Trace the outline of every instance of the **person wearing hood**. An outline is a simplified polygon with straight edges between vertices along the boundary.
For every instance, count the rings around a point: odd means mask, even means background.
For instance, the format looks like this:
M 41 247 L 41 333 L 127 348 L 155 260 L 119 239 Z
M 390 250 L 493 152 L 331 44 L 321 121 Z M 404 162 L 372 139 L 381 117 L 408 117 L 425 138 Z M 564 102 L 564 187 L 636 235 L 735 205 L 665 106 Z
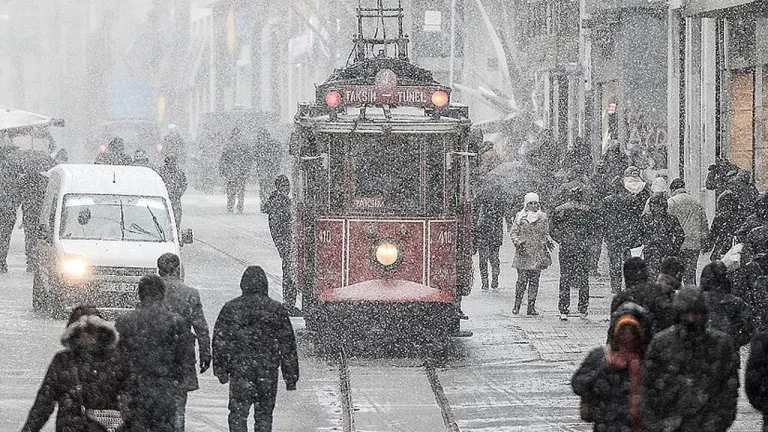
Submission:
M 479 257 L 478 261 L 483 291 L 491 290 L 496 292 L 499 286 L 500 264 L 499 252 L 504 240 L 504 223 L 507 207 L 500 188 L 492 188 L 487 192 L 479 193 L 475 199 L 473 209 L 473 234 L 472 238 Z M 490 279 L 488 272 L 490 262 Z
M 762 331 L 755 335 L 750 344 L 750 352 L 746 366 L 745 377 L 745 390 L 750 404 L 763 414 L 763 431 L 768 431 L 768 332 Z
M 714 261 L 706 265 L 701 274 L 701 289 L 704 293 L 708 312 L 708 323 L 711 328 L 730 335 L 739 347 L 746 345 L 751 338 L 753 329 L 752 318 L 750 309 L 742 299 L 731 294 L 731 284 L 725 264 L 720 261 Z
M 608 333 L 607 345 L 596 348 L 589 353 L 571 379 L 571 386 L 575 394 L 581 397 L 581 415 L 583 420 L 594 423 L 594 431 L 607 432 L 643 431 L 642 388 L 643 357 L 651 337 L 647 311 L 635 303 L 625 302 L 612 315 Z
M 295 261 L 292 220 L 292 207 L 290 181 L 286 175 L 279 175 L 275 181 L 275 189 L 263 207 L 263 212 L 268 214 L 268 220 L 271 237 L 281 259 L 282 265 L 282 286 L 284 305 L 291 316 L 301 316 L 301 311 L 296 307 L 297 289 L 294 276 Z
M 238 213 L 242 214 L 244 210 L 244 200 L 246 184 L 255 161 L 255 155 L 253 149 L 246 141 L 240 129 L 236 127 L 232 131 L 219 160 L 219 173 L 226 179 L 227 209 L 227 213 L 233 213 L 236 205 Z
M 127 165 L 125 166 L 133 165 L 133 161 L 129 155 L 125 153 L 125 143 L 123 139 L 119 137 L 116 137 L 110 141 L 105 152 L 98 154 L 94 161 L 94 164 L 113 165 Z
M 559 206 L 553 211 L 551 226 L 552 237 L 560 246 L 559 258 L 560 270 L 559 295 L 558 307 L 562 320 L 567 320 L 571 302 L 571 288 L 578 290 L 578 311 L 583 318 L 587 316 L 589 303 L 589 264 L 591 248 L 591 240 L 594 235 L 597 219 L 593 209 L 585 203 L 585 194 L 582 186 L 575 186 L 570 190 L 566 203 Z
M 184 386 L 186 378 L 185 371 L 189 364 L 195 362 L 194 345 L 188 342 L 195 339 L 190 330 L 189 324 L 184 318 L 168 309 L 164 301 L 166 288 L 162 279 L 156 275 L 148 275 L 141 278 L 138 284 L 139 303 L 135 309 L 118 317 L 115 325 L 120 337 L 118 344 L 118 350 L 130 373 L 129 388 L 130 400 L 128 406 L 130 416 L 126 421 L 126 431 L 177 432 L 178 401 L 186 390 Z
M 295 337 L 288 313 L 281 303 L 269 298 L 267 276 L 260 266 L 250 266 L 245 271 L 241 280 L 242 295 L 226 303 L 221 310 L 214 327 L 213 338 L 213 371 L 221 383 L 230 385 L 229 414 L 229 430 L 233 432 L 246 432 L 249 409 L 254 406 L 255 432 L 272 431 L 272 418 L 276 399 L 279 368 L 289 391 L 296 390 L 296 384 L 299 378 L 299 367 Z
M 668 202 L 663 194 L 655 194 L 649 202 L 650 214 L 642 216 L 641 222 L 643 253 L 648 266 L 651 279 L 655 279 L 659 273 L 662 260 L 668 256 L 680 256 L 680 250 L 685 240 L 685 233 L 678 219 L 668 212 Z
M 205 318 L 198 290 L 187 285 L 181 280 L 181 267 L 180 258 L 174 253 L 165 253 L 157 259 L 158 274 L 163 279 L 166 289 L 164 301 L 168 309 L 184 318 L 187 328 L 193 331 L 194 337 L 184 342 L 189 345 L 188 350 L 194 353 L 196 341 L 199 353 L 199 369 L 201 374 L 210 368 L 211 360 L 211 344 L 208 325 Z M 184 367 L 184 379 L 181 385 L 181 392 L 177 401 L 176 432 L 183 432 L 185 423 L 185 411 L 188 392 L 199 389 L 195 360 L 193 355 Z
M 25 423 L 22 428 L 22 432 L 37 432 L 41 430 L 58 404 L 55 432 L 83 431 L 87 432 L 101 430 L 95 420 L 88 418 L 89 410 L 103 410 L 120 411 L 125 396 L 128 373 L 119 359 L 116 348 L 118 334 L 113 326 L 102 318 L 100 312 L 92 306 L 82 304 L 72 311 L 65 330 L 61 338 L 61 342 L 65 349 L 54 356 Z
M 675 325 L 655 335 L 645 353 L 642 377 L 642 396 L 645 430 L 649 432 L 673 431 L 690 432 L 698 431 L 717 432 L 726 431 L 735 419 L 738 396 L 740 359 L 738 349 L 729 335 L 710 328 L 707 324 L 708 314 L 704 295 L 698 288 L 682 288 L 676 295 L 673 304 L 676 316 Z
M 708 219 L 704 208 L 700 201 L 687 192 L 685 182 L 678 177 L 670 185 L 671 196 L 668 200 L 668 212 L 677 218 L 681 225 L 685 234 L 685 238 L 680 251 L 680 257 L 686 269 L 683 283 L 692 285 L 696 285 L 696 276 L 698 268 L 698 260 L 702 250 L 706 246 L 706 242 L 709 235 Z
M 542 211 L 538 194 L 534 193 L 525 194 L 523 209 L 517 213 L 510 229 L 510 236 L 515 248 L 515 254 L 512 264 L 517 270 L 518 274 L 516 287 L 515 302 L 513 313 L 518 315 L 526 289 L 528 293 L 527 315 L 538 315 L 535 306 L 539 286 L 540 272 L 551 265 L 550 249 L 555 245 L 549 234 L 549 220 L 547 214 Z
M 744 220 L 744 213 L 738 201 L 738 197 L 732 191 L 726 190 L 717 199 L 716 211 L 711 226 L 705 249 L 711 250 L 710 260 L 719 260 L 733 246 L 733 242 L 737 230 Z

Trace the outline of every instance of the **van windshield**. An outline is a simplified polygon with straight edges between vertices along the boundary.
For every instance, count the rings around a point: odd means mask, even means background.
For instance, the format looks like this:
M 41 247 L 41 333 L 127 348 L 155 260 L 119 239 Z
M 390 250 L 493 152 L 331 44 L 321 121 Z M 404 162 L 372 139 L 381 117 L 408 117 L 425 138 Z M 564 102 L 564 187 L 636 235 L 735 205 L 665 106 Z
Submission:
M 87 240 L 123 241 L 160 242 L 174 242 L 171 219 L 165 199 L 160 197 L 129 196 L 119 195 L 98 195 L 68 194 L 64 198 L 60 231 L 60 239 Z

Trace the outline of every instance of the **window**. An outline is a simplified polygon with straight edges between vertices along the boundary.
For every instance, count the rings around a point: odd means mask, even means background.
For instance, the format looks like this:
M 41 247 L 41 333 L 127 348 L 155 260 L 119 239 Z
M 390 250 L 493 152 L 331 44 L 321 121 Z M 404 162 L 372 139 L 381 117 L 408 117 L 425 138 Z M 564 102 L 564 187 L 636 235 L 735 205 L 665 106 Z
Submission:
M 118 195 L 92 195 L 68 194 L 64 198 L 59 235 L 61 239 L 70 240 L 138 241 L 145 242 L 174 242 L 171 221 L 166 201 L 159 197 L 126 196 Z

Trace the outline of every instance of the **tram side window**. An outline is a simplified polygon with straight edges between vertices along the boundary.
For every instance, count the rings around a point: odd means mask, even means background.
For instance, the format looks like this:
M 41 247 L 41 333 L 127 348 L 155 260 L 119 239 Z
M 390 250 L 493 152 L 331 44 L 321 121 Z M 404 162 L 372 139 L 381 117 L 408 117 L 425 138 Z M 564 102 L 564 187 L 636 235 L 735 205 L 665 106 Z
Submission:
M 427 211 L 429 215 L 438 215 L 444 212 L 446 190 L 445 177 L 445 145 L 442 138 L 438 138 L 424 142 L 427 146 L 426 153 L 428 171 L 427 174 Z

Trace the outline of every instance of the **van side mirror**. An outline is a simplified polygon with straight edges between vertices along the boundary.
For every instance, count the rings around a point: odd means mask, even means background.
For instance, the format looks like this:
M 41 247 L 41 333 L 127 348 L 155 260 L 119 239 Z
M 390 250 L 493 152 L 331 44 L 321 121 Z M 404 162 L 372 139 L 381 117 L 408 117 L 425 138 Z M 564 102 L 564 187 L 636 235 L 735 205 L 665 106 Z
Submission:
M 192 229 L 186 229 L 181 232 L 181 245 L 193 244 L 194 242 L 194 238 Z

